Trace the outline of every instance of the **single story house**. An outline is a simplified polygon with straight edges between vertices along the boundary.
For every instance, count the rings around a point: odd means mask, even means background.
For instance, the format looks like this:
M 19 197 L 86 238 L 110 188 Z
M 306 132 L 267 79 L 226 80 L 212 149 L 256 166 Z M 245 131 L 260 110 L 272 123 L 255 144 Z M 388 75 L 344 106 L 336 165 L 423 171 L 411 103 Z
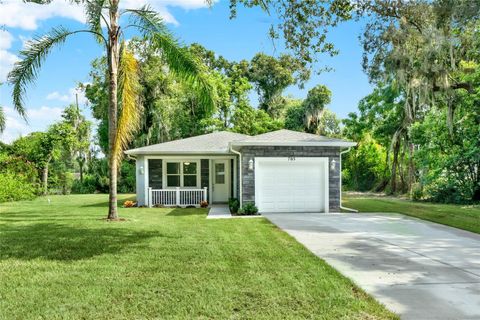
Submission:
M 339 210 L 341 199 L 341 150 L 357 145 L 353 142 L 289 130 L 279 130 L 273 132 L 252 136 L 223 131 L 132 149 L 125 152 L 128 156 L 136 158 L 136 188 L 138 205 L 188 206 L 197 205 L 204 200 L 210 203 L 226 203 L 231 198 L 238 198 L 242 206 L 248 202 L 254 202 L 261 212 L 326 212 Z

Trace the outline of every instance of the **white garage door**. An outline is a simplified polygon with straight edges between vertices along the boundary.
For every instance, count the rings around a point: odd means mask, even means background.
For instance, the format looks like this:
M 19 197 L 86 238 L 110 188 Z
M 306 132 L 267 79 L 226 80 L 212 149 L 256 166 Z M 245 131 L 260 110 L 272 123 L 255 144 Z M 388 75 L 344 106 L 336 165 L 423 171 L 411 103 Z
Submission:
M 283 158 L 255 158 L 255 200 L 260 212 L 328 212 L 328 158 L 302 158 L 290 159 L 285 157 Z

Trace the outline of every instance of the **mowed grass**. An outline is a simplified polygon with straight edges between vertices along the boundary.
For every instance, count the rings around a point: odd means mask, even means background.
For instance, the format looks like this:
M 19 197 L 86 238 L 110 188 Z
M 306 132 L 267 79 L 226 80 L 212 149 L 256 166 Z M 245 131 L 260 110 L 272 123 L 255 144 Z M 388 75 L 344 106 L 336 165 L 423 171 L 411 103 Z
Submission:
M 120 216 L 128 220 L 123 222 L 108 222 L 102 219 L 106 216 L 107 197 L 103 195 L 73 195 L 69 196 L 52 196 L 50 205 L 44 197 L 34 201 L 0 204 L 0 319 L 278 319 L 392 319 L 396 317 L 373 299 L 286 234 L 262 218 L 250 219 L 206 220 L 207 209 L 154 209 L 140 208 L 120 209 Z
M 389 197 L 384 197 L 355 194 L 344 194 L 342 198 L 343 206 L 353 208 L 363 212 L 395 212 L 438 223 L 469 231 L 477 233 L 480 233 L 480 206 L 470 206 L 454 205 L 438 204 L 423 202 L 418 202 L 401 199 L 397 199 Z

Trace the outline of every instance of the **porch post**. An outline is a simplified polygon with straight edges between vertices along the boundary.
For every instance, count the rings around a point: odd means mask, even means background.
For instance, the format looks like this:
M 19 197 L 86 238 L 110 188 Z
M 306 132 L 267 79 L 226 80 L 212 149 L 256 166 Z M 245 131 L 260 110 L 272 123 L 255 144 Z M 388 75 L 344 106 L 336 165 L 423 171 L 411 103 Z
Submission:
M 150 207 L 151 209 L 152 205 L 152 189 L 150 186 L 148 189 L 148 207 Z
M 180 206 L 180 188 L 178 187 L 176 187 L 176 205 L 179 206 Z
M 203 192 L 203 201 L 207 201 L 207 187 L 204 187 Z

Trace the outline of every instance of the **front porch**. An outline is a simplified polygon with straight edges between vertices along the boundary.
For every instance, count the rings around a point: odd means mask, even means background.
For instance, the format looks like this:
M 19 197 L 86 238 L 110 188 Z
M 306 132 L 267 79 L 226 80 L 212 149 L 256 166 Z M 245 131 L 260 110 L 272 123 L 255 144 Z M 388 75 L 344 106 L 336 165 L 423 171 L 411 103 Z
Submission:
M 200 206 L 201 201 L 206 201 L 210 204 L 217 203 L 227 203 L 229 198 L 237 196 L 238 177 L 237 170 L 238 162 L 235 155 L 187 156 L 167 156 L 137 156 L 137 198 L 139 205 L 144 205 L 149 207 L 158 206 Z
M 174 189 L 153 189 L 150 187 L 148 191 L 148 206 L 151 207 L 160 205 L 163 206 L 200 206 L 201 201 L 208 201 L 208 197 L 207 188 L 199 189 L 180 189 L 178 186 Z

